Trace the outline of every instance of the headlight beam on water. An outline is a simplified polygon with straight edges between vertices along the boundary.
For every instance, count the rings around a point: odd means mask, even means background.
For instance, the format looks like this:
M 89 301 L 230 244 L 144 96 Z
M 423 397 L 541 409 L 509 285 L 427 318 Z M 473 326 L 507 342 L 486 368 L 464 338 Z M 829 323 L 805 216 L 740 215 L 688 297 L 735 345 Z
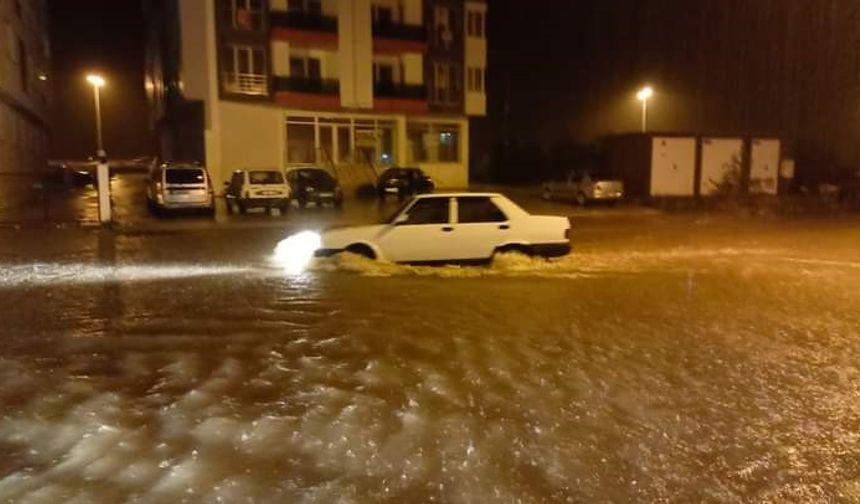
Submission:
M 274 256 L 275 262 L 282 267 L 289 274 L 300 274 L 305 270 L 312 260 L 316 251 L 322 246 L 321 237 L 318 233 L 311 231 L 303 231 L 292 235 L 279 242 L 275 249 Z

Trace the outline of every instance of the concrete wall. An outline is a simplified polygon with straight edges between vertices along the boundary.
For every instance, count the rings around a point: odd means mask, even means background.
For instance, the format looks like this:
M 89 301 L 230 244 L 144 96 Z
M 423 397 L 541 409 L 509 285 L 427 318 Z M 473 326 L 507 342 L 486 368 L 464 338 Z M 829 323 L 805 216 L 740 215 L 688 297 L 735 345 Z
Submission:
M 484 37 L 468 36 L 468 28 L 464 22 L 465 55 L 463 88 L 465 92 L 465 111 L 467 115 L 476 116 L 486 116 L 487 101 L 486 96 L 486 82 L 484 82 L 484 92 L 478 92 L 470 91 L 468 84 L 469 68 L 475 68 L 486 69 L 487 63 L 487 50 L 486 27 L 487 4 L 482 2 L 466 2 L 466 11 L 480 13 L 484 16 Z M 467 14 L 464 20 L 469 19 Z
M 725 177 L 733 168 L 740 170 L 742 160 L 744 140 L 740 138 L 703 138 L 701 144 L 701 171 L 699 189 L 701 195 L 713 195 Z
M 338 6 L 339 38 L 338 56 L 340 72 L 340 89 L 342 106 L 349 108 L 361 108 L 368 109 L 373 107 L 372 43 L 372 30 L 370 0 L 344 0 Z
M 402 60 L 404 68 L 404 77 L 403 82 L 406 84 L 412 84 L 417 85 L 425 83 L 424 70 L 424 59 L 423 54 L 417 53 L 407 53 L 402 55 Z
M 692 196 L 694 192 L 694 184 L 696 165 L 696 139 L 692 137 L 686 138 L 660 137 L 653 137 L 652 145 L 650 196 Z
M 222 101 L 219 106 L 222 123 L 221 136 L 219 144 L 221 151 L 221 166 L 209 166 L 210 170 L 218 189 L 234 170 L 242 168 L 283 168 L 284 136 L 284 116 L 282 110 L 271 106 Z
M 751 183 L 750 188 L 751 192 L 755 192 L 765 194 L 777 194 L 778 186 L 778 174 L 781 158 L 781 150 L 780 141 L 776 139 L 765 139 L 755 138 L 751 140 L 750 153 L 750 179 Z

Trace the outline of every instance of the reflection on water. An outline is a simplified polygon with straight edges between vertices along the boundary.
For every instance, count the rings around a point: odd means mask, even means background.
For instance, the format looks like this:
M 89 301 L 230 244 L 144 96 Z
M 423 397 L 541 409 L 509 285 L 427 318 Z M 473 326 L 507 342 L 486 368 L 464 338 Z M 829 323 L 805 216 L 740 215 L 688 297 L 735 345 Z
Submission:
M 0 308 L 11 342 L 0 354 L 0 501 L 208 501 L 334 502 L 695 501 L 819 501 L 839 496 L 849 501 L 860 499 L 856 468 L 860 414 L 860 295 L 858 271 L 843 263 L 800 263 L 777 249 L 674 249 L 654 252 L 581 254 L 552 262 L 509 255 L 488 268 L 419 268 L 373 263 L 350 255 L 315 263 L 310 272 L 297 278 L 264 266 L 231 271 L 229 266 L 126 267 L 26 266 L 3 270 L 5 305 Z M 115 304 L 104 305 L 106 288 Z

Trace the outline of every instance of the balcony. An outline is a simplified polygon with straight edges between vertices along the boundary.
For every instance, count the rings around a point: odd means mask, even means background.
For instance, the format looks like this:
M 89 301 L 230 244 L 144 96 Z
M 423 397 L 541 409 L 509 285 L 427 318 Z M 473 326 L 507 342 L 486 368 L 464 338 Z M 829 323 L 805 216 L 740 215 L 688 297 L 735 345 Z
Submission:
M 377 98 L 384 98 L 405 99 L 426 101 L 427 97 L 427 93 L 426 88 L 423 84 L 419 85 L 406 84 L 389 82 L 374 82 L 374 96 Z
M 401 113 L 420 114 L 427 113 L 429 109 L 429 104 L 427 100 L 427 91 L 425 85 L 416 85 L 388 82 L 374 82 L 374 109 L 380 112 Z
M 426 32 L 423 26 L 402 24 L 398 23 L 388 22 L 386 23 L 374 23 L 372 28 L 373 36 L 377 38 L 394 39 L 421 42 L 426 42 L 427 37 Z
M 339 80 L 335 79 L 318 79 L 302 77 L 275 77 L 274 84 L 276 92 L 305 93 L 311 94 L 334 95 L 338 95 L 340 91 Z
M 318 13 L 314 13 L 298 11 L 271 11 L 271 24 L 274 29 L 295 30 L 314 31 L 337 34 L 338 29 L 338 22 L 336 17 L 323 15 Z
M 373 47 L 374 53 L 381 54 L 420 53 L 425 53 L 427 50 L 427 34 L 424 26 L 418 25 L 412 25 L 390 22 L 378 22 L 373 24 L 372 30 L 373 36 Z
M 223 89 L 225 93 L 254 96 L 268 96 L 269 92 L 269 81 L 267 75 L 237 73 L 225 72 L 223 75 Z

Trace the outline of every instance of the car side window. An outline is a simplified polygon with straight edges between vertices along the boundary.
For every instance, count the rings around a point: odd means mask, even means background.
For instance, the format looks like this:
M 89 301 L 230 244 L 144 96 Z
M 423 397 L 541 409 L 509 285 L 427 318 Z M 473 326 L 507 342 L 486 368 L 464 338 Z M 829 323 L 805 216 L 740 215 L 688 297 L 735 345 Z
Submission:
M 434 224 L 448 224 L 450 220 L 449 215 L 449 198 L 425 198 L 417 201 L 407 212 L 408 219 L 405 223 L 411 225 Z
M 480 223 L 503 222 L 508 221 L 507 217 L 490 198 L 484 197 L 467 197 L 463 198 L 458 198 L 458 223 Z

